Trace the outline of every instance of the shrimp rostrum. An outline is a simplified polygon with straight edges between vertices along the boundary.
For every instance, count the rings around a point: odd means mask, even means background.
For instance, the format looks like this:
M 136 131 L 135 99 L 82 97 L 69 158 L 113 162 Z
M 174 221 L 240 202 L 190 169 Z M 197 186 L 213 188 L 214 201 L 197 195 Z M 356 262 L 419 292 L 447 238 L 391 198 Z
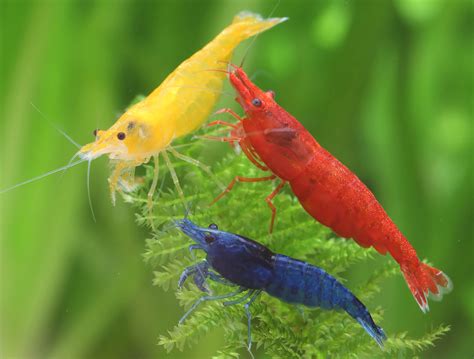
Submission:
M 180 324 L 203 302 L 208 301 L 226 299 L 224 306 L 245 303 L 244 306 L 248 322 L 248 349 L 251 349 L 251 317 L 250 306 L 262 292 L 266 293 L 288 303 L 328 309 L 343 310 L 356 320 L 381 348 L 386 337 L 383 330 L 375 324 L 369 312 L 362 302 L 348 289 L 333 277 L 322 269 L 305 262 L 283 255 L 274 253 L 269 249 L 255 241 L 237 234 L 226 232 L 218 229 L 217 225 L 212 224 L 207 228 L 200 227 L 187 219 L 176 221 L 177 227 L 185 234 L 197 243 L 190 246 L 190 250 L 200 249 L 206 252 L 206 259 L 184 270 L 179 280 L 178 287 L 182 286 L 188 277 L 193 277 L 195 283 L 203 292 L 208 292 L 205 283 L 207 279 L 238 288 L 228 294 L 220 295 L 206 295 L 197 300 L 181 319 Z

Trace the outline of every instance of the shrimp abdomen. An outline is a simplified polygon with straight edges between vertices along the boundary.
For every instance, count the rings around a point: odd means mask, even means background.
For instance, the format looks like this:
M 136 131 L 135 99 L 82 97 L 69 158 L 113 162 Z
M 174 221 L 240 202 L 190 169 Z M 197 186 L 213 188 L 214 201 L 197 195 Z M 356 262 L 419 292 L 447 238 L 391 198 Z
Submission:
M 380 253 L 385 254 L 387 250 L 387 240 L 396 236 L 399 232 L 395 226 L 369 189 L 364 185 L 356 175 L 324 149 L 320 147 L 302 174 L 290 182 L 293 191 L 306 211 L 321 223 L 329 227 L 342 237 L 348 238 L 352 237 L 363 247 L 374 246 Z
M 272 282 L 265 289 L 269 294 L 289 303 L 301 304 L 311 307 L 321 307 L 326 309 L 330 309 L 339 306 L 338 302 L 341 295 L 344 296 L 343 292 L 339 293 L 337 280 L 323 270 L 308 263 L 301 261 L 282 255 L 276 255 L 275 258 Z M 345 288 L 341 286 L 344 291 Z
M 310 307 L 320 307 L 326 309 L 341 309 L 345 311 L 358 322 L 375 341 L 382 347 L 386 337 L 382 329 L 375 324 L 368 310 L 358 298 L 332 276 L 321 269 L 304 262 L 282 255 L 276 255 L 275 257 L 273 278 L 271 284 L 265 289 L 267 293 L 289 303 L 300 304 Z

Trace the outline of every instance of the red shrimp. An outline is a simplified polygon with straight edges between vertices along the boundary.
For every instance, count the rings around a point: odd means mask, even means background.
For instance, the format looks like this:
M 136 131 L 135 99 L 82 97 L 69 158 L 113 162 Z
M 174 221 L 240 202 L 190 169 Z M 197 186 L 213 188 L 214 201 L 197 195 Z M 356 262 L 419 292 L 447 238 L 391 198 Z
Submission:
M 388 251 L 399 264 L 408 286 L 423 313 L 429 310 L 427 296 L 431 295 L 436 299 L 441 299 L 442 295 L 450 291 L 452 287 L 451 281 L 443 272 L 420 261 L 415 250 L 393 222 L 372 193 L 357 176 L 320 145 L 301 123 L 276 103 L 272 91 L 264 92 L 252 83 L 241 68 L 234 66 L 235 70 L 229 73 L 229 79 L 237 94 L 236 100 L 242 107 L 246 114 L 246 118 L 241 118 L 230 109 L 222 109 L 218 113 L 229 113 L 239 120 L 237 125 L 215 120 L 211 125 L 226 125 L 232 127 L 231 135 L 220 140 L 239 144 L 246 156 L 260 169 L 271 172 L 271 175 L 260 178 L 235 177 L 224 192 L 217 197 L 215 202 L 232 189 L 236 182 L 254 182 L 279 179 L 280 183 L 266 199 L 272 211 L 271 232 L 276 212 L 272 200 L 287 182 L 291 186 L 293 192 L 305 210 L 320 223 L 329 227 L 341 237 L 352 238 L 362 247 L 373 247 L 384 256 Z

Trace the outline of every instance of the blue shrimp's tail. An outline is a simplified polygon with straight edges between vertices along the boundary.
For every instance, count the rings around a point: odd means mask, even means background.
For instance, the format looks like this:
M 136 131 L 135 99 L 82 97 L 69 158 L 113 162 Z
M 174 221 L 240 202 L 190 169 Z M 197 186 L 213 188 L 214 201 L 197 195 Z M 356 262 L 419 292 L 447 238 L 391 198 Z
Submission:
M 384 340 L 386 340 L 386 336 L 383 330 L 375 324 L 368 310 L 354 295 L 351 291 L 322 269 L 286 256 L 277 254 L 273 263 L 273 272 L 271 282 L 265 287 L 265 291 L 271 295 L 289 303 L 302 304 L 311 307 L 320 307 L 326 309 L 342 309 L 355 319 L 376 342 L 383 349 Z
M 387 338 L 382 328 L 376 325 L 373 321 L 371 317 L 369 315 L 370 322 L 368 322 L 366 318 L 365 320 L 359 317 L 357 320 L 359 323 L 366 331 L 377 343 L 380 347 L 382 350 L 384 347 L 384 342 Z
M 384 342 L 387 338 L 382 328 L 376 325 L 366 307 L 354 296 L 351 305 L 344 309 L 354 318 L 377 343 L 382 350 L 384 347 Z

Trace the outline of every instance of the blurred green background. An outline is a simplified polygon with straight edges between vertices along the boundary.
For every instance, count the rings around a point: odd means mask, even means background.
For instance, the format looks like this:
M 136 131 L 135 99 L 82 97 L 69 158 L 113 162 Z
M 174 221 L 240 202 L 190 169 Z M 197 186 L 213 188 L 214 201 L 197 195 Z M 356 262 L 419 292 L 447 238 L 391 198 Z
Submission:
M 473 356 L 474 288 L 472 276 L 473 241 L 473 65 L 474 13 L 472 1 L 403 0 L 385 1 L 302 1 L 282 0 L 272 16 L 289 16 L 291 20 L 261 35 L 250 48 L 244 68 L 261 87 L 275 90 L 278 101 L 304 124 L 318 140 L 366 182 L 420 254 L 451 276 L 455 289 L 442 303 L 431 302 L 431 313 L 423 316 L 409 293 L 401 275 L 388 281 L 376 299 L 386 310 L 383 326 L 386 331 L 406 331 L 415 337 L 439 323 L 451 324 L 453 330 L 433 349 L 420 355 L 427 358 L 465 358 Z M 149 93 L 180 63 L 222 30 L 237 12 L 247 9 L 269 15 L 277 1 L 0 1 L 0 189 L 65 164 L 76 149 L 56 132 L 31 105 L 32 103 L 81 144 L 91 141 L 93 128 L 108 128 L 136 95 Z M 97 222 L 93 222 L 87 202 L 85 165 L 70 169 L 65 176 L 56 175 L 0 196 L 1 284 L 1 356 L 7 358 L 145 358 L 166 356 L 162 348 L 157 346 L 157 336 L 176 324 L 182 313 L 172 293 L 165 293 L 151 285 L 152 269 L 142 261 L 145 239 L 149 234 L 135 225 L 133 210 L 121 201 L 113 208 L 107 189 L 108 165 L 104 158 L 93 163 L 91 187 Z M 183 353 L 173 352 L 171 358 L 207 358 L 223 341 L 218 333 Z M 250 41 L 238 49 L 233 61 L 239 64 Z M 230 97 L 223 97 L 219 106 L 236 106 Z

